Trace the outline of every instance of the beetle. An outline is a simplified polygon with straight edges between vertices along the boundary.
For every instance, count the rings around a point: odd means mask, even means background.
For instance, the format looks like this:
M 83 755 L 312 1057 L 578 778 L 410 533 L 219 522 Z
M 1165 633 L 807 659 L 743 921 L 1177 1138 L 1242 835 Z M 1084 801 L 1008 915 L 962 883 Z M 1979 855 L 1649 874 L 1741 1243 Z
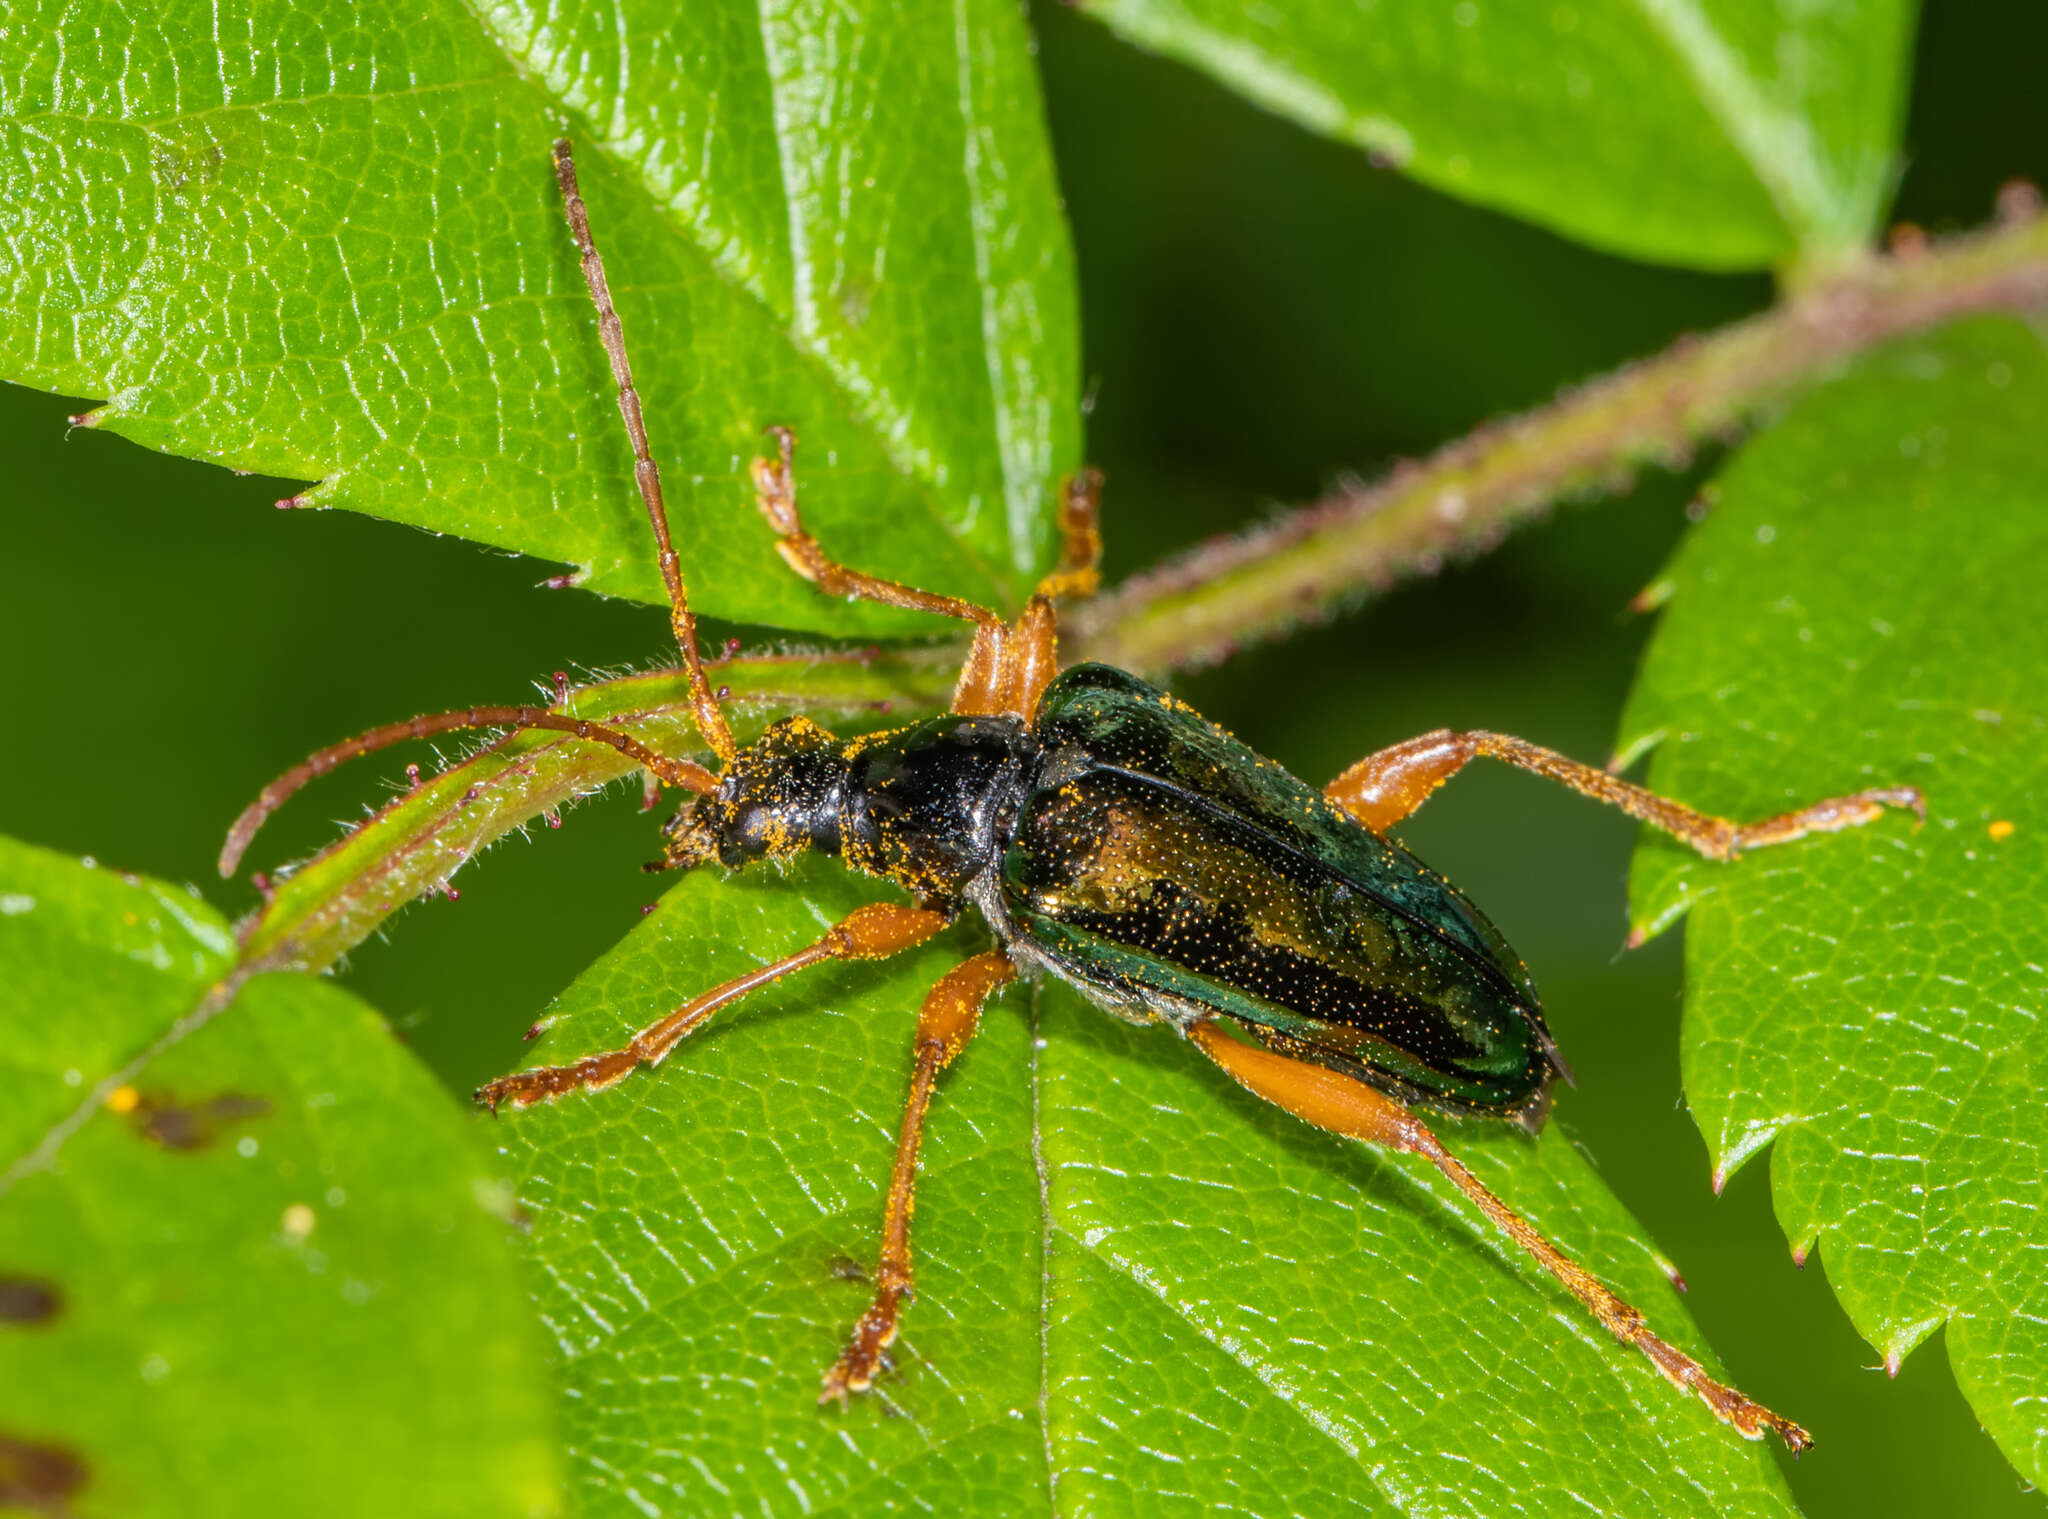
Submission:
M 874 1384 L 912 1288 L 911 1213 L 922 1129 L 939 1076 L 972 1037 L 987 998 L 1016 977 L 1056 976 L 1115 1016 L 1175 1031 L 1241 1086 L 1323 1130 L 1424 1157 L 1617 1336 L 1746 1438 L 1774 1431 L 1796 1452 L 1812 1444 L 1805 1430 L 1716 1380 L 1480 1183 L 1416 1114 L 1419 1107 L 1540 1129 L 1557 1079 L 1568 1076 L 1526 967 L 1482 912 L 1387 834 L 1473 758 L 1488 757 L 1540 774 L 1662 829 L 1711 859 L 1873 821 L 1888 806 L 1925 811 L 1912 787 L 1870 789 L 1747 825 L 1705 815 L 1606 772 L 1505 734 L 1440 730 L 1367 756 L 1318 790 L 1137 676 L 1098 663 L 1058 668 L 1058 606 L 1098 587 L 1100 475 L 1086 470 L 1063 488 L 1061 561 L 1013 621 L 986 607 L 869 576 L 832 559 L 803 526 L 796 495 L 794 431 L 770 427 L 775 453 L 752 464 L 753 485 L 783 560 L 821 592 L 968 622 L 973 637 L 945 715 L 844 741 L 798 715 L 740 748 L 707 676 L 625 345 L 566 141 L 554 144 L 555 170 L 635 459 L 696 726 L 718 768 L 659 753 L 629 734 L 539 707 L 476 707 L 379 728 L 317 754 L 270 785 L 232 827 L 220 864 L 230 874 L 262 820 L 305 782 L 347 759 L 410 737 L 474 728 L 546 729 L 609 745 L 691 799 L 664 826 L 664 866 L 741 868 L 816 851 L 904 889 L 910 902 L 863 905 L 807 947 L 698 995 L 618 1048 L 497 1078 L 476 1094 L 493 1111 L 606 1088 L 663 1059 L 717 1009 L 774 980 L 832 960 L 877 960 L 919 946 L 969 911 L 982 918 L 995 943 L 950 969 L 919 1009 L 908 1095 L 886 1201 L 873 1300 L 824 1378 L 820 1402 L 843 1401 Z

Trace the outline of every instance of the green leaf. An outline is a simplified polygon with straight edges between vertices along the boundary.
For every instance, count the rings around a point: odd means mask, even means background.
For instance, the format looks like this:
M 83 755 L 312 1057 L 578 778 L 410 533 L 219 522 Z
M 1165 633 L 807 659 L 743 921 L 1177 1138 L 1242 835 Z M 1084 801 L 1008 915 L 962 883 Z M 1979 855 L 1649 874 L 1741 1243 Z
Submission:
M 305 497 L 573 564 L 590 589 L 659 601 L 662 591 L 604 356 L 553 181 L 548 143 L 563 130 L 578 140 L 584 188 L 626 329 L 698 610 L 759 623 L 836 631 L 930 631 L 931 619 L 821 599 L 781 567 L 754 507 L 746 468 L 768 423 L 795 425 L 809 527 L 873 571 L 998 604 L 1015 604 L 1051 556 L 1053 484 L 1078 463 L 1078 344 L 1071 263 L 1022 17 L 1007 0 L 966 0 L 957 8 L 594 5 L 466 7 L 451 0 L 173 2 L 139 18 L 110 5 L 17 0 L 0 35 L 0 376 L 107 399 L 98 424 L 156 448 L 321 483 Z
M 1894 816 L 1851 835 L 1807 840 L 1724 867 L 1705 864 L 1646 834 L 1635 859 L 1632 915 L 1648 931 L 1688 913 L 1685 1088 L 1722 1174 L 1774 1142 L 1773 1193 L 1780 1222 L 1800 1255 L 1818 1245 L 1837 1295 L 1860 1332 L 1893 1364 L 1943 1323 L 1959 1386 L 2003 1451 L 2032 1482 L 2048 1478 L 2048 1265 L 2039 1249 L 2048 1203 L 2040 1018 L 2048 997 L 2042 905 L 2048 898 L 2048 647 L 2039 571 L 2048 560 L 2048 366 L 2037 331 L 1989 318 L 1870 358 L 1847 379 L 1809 398 L 1741 455 L 1672 570 L 1673 596 L 1623 724 L 1625 750 L 1658 743 L 1649 778 L 1656 789 L 1731 817 L 1768 815 L 1799 801 L 1892 781 L 1923 788 L 1930 817 L 1920 831 Z
M 1135 44 L 1197 66 L 1256 102 L 1317 132 L 1361 146 L 1439 190 L 1517 215 L 1594 246 L 1638 258 L 1713 270 L 1835 259 L 1867 241 L 1895 178 L 1914 13 L 1911 0 L 1861 0 L 1838 6 L 1780 6 L 1772 0 L 1573 0 L 1569 3 L 1511 4 L 1495 0 L 1374 0 L 1249 7 L 1222 0 L 1082 0 L 1083 7 Z
M 1777 1468 L 1616 1343 L 1425 1169 L 1319 1134 L 1242 1094 L 1169 1032 L 1126 1028 L 1053 985 L 1012 988 L 990 1006 L 976 1040 L 942 1079 L 928 1129 L 916 1221 L 918 1288 L 890 1374 L 846 1411 L 816 1406 L 820 1375 L 864 1305 L 919 1000 L 948 965 L 987 941 L 966 923 L 898 961 L 823 967 L 748 996 L 649 1073 L 501 1118 L 564 1385 L 574 1492 L 585 1514 L 872 1513 L 892 1506 L 972 1513 L 1161 1512 L 1166 1506 L 1251 1512 L 1705 1514 L 1789 1512 Z M 556 1003 L 539 1060 L 607 1049 L 693 994 L 806 943 L 877 889 L 820 859 L 784 874 L 691 875 Z M 1635 1299 L 1661 1328 L 1698 1346 L 1652 1250 L 1567 1137 L 1446 1122 L 1443 1131 L 1487 1181 Z
M 557 1511 L 558 1457 L 549 1392 L 504 1221 L 507 1205 L 468 1124 L 368 1007 L 328 983 L 288 976 L 245 977 L 226 923 L 188 892 L 0 839 L 0 1060 L 9 1096 L 0 1109 L 0 1506 L 64 1515 L 527 1515 Z

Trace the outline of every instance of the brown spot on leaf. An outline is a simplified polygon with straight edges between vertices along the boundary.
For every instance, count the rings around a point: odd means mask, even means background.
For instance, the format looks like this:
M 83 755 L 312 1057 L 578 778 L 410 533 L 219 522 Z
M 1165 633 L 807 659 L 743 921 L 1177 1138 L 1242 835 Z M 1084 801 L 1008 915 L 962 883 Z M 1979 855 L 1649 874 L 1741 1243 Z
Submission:
M 229 1127 L 271 1114 L 274 1105 L 266 1098 L 228 1092 L 189 1104 L 163 1093 L 137 1094 L 132 1104 L 116 1109 L 126 1113 L 138 1134 L 149 1142 L 171 1151 L 190 1152 L 210 1147 Z
M 63 1299 L 61 1291 L 53 1282 L 25 1276 L 0 1274 L 0 1324 L 39 1325 L 48 1323 L 62 1311 Z
M 75 1453 L 61 1446 L 18 1439 L 0 1432 L 0 1508 L 10 1507 L 44 1515 L 61 1516 L 71 1513 L 70 1500 L 82 1490 L 88 1478 L 87 1466 Z
M 866 1283 L 869 1279 L 869 1271 L 860 1262 L 844 1254 L 836 1254 L 826 1262 L 827 1276 L 834 1280 Z

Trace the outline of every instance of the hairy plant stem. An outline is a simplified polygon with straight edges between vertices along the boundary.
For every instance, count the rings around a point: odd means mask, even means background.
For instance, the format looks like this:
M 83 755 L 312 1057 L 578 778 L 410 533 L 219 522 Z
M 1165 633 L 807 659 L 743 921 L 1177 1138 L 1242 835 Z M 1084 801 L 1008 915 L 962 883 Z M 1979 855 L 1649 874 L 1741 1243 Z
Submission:
M 1242 536 L 1212 541 L 1131 580 L 1070 617 L 1063 654 L 1154 672 L 1211 666 L 1245 645 L 1327 617 L 1347 604 L 1410 576 L 1433 573 L 1450 557 L 1480 552 L 1561 499 L 1622 488 L 1645 463 L 1681 467 L 1701 441 L 1724 438 L 1794 391 L 1824 378 L 1873 345 L 1968 314 L 2048 305 L 2048 220 L 2030 191 L 2008 191 L 2002 226 L 1930 244 L 1915 238 L 1890 255 L 1872 255 L 1753 317 L 1706 336 L 1683 337 L 1665 352 L 1573 389 L 1545 407 L 1486 426 L 1371 485 L 1344 483 L 1321 500 Z

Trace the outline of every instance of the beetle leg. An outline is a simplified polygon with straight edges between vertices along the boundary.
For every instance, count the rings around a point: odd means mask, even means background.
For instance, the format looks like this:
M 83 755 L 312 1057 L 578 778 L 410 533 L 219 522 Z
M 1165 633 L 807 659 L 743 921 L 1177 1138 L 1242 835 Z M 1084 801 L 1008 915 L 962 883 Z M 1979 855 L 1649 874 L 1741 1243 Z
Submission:
M 1788 842 L 1813 833 L 1837 831 L 1873 822 L 1887 806 L 1911 809 L 1924 822 L 1926 806 L 1919 790 L 1909 787 L 1878 788 L 1832 799 L 1757 822 L 1740 824 L 1698 811 L 1551 750 L 1508 735 L 1482 731 L 1460 732 L 1443 729 L 1391 746 L 1355 763 L 1325 788 L 1325 796 L 1375 832 L 1383 832 L 1418 809 L 1434 791 L 1476 756 L 1492 757 L 1560 783 L 1662 829 L 1708 858 L 1725 861 L 1748 849 Z
M 950 919 L 937 911 L 885 903 L 859 907 L 813 944 L 705 992 L 639 1033 L 623 1048 L 589 1055 L 567 1065 L 531 1068 L 496 1079 L 477 1089 L 476 1100 L 494 1109 L 507 1100 L 521 1108 L 580 1089 L 601 1090 L 614 1084 L 641 1064 L 655 1064 L 714 1011 L 746 993 L 796 971 L 837 959 L 879 959 L 916 947 L 944 928 Z
M 1044 579 L 1013 627 L 991 608 L 957 598 L 920 590 L 853 570 L 828 558 L 816 540 L 804 530 L 797 504 L 793 465 L 795 432 L 786 426 L 767 429 L 778 445 L 776 458 L 756 458 L 752 467 L 760 508 L 778 535 L 778 550 L 791 569 L 826 593 L 973 622 L 974 638 L 957 682 L 950 710 L 961 715 L 1010 713 L 1029 719 L 1045 686 L 1057 675 L 1057 622 L 1054 599 L 1092 596 L 1098 584 L 1101 543 L 1098 514 L 1102 476 L 1087 468 L 1065 482 L 1060 522 L 1064 550 L 1060 568 Z
M 1103 477 L 1099 469 L 1085 468 L 1064 482 L 1059 523 L 1063 548 L 1061 566 L 1039 582 L 1035 594 L 1048 600 L 1084 599 L 1095 594 L 1100 582 L 1099 566 L 1102 550 L 1099 513 Z
M 1002 657 L 990 683 L 987 710 L 1012 713 L 1032 721 L 1042 692 L 1059 673 L 1057 615 L 1052 599 L 1041 593 L 1034 594 L 1010 631 Z
M 915 1062 L 887 1198 L 874 1301 L 857 1323 L 845 1350 L 824 1376 L 820 1403 L 868 1390 L 880 1366 L 882 1353 L 896 1338 L 902 1304 L 913 1288 L 910 1233 L 921 1131 L 937 1077 L 973 1036 L 984 1003 L 993 992 L 1014 978 L 1016 969 L 999 949 L 972 956 L 937 981 L 921 1007 L 915 1042 Z
M 1241 1042 L 1224 1033 L 1213 1020 L 1202 1020 L 1188 1030 L 1189 1037 L 1207 1055 L 1248 1090 L 1320 1128 L 1426 1158 L 1475 1203 L 1488 1219 L 1536 1258 L 1618 1339 L 1639 1349 L 1673 1385 L 1697 1394 L 1717 1417 L 1751 1440 L 1774 1430 L 1795 1453 L 1813 1444 L 1805 1430 L 1712 1378 L 1700 1364 L 1650 1331 L 1642 1314 L 1561 1251 L 1484 1186 L 1417 1117 L 1398 1102 L 1355 1078 Z
M 1091 597 L 1099 584 L 1100 535 L 1098 520 L 1101 472 L 1087 468 L 1065 482 L 1060 523 L 1063 541 L 1062 566 L 1042 580 L 1009 633 L 994 665 L 970 694 L 966 671 L 954 704 L 954 711 L 1008 712 L 1032 721 L 1042 692 L 1059 673 L 1056 599 Z M 976 705 L 962 706 L 963 697 Z
M 986 703 L 985 694 L 996 686 L 1010 627 L 997 611 L 957 598 L 921 590 L 852 570 L 827 557 L 814 537 L 804 530 L 797 504 L 793 464 L 796 435 L 790 427 L 777 426 L 766 429 L 777 445 L 776 458 L 756 458 L 751 466 L 760 509 L 778 535 L 777 548 L 789 567 L 825 594 L 874 601 L 887 605 L 973 622 L 975 629 L 972 646 L 959 678 L 952 710 L 969 713 L 998 711 Z

